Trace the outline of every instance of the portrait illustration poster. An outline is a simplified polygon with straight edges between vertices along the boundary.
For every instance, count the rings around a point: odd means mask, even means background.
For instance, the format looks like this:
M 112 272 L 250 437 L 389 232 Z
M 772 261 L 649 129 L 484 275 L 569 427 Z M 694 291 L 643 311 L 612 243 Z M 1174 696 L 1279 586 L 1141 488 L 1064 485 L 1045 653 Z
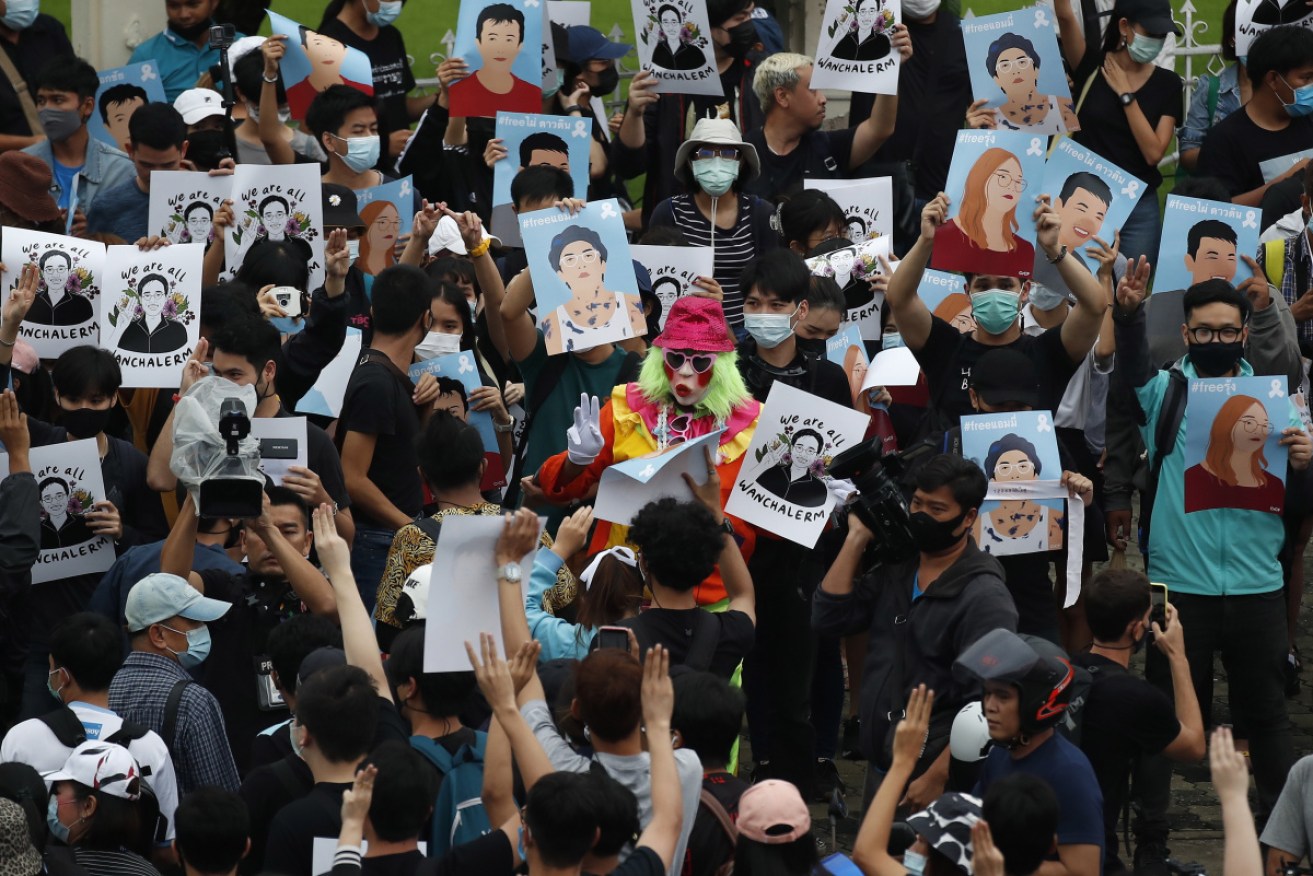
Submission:
M 987 107 L 994 110 L 998 129 L 1045 135 L 1073 132 L 1080 130 L 1057 38 L 1054 14 L 1051 7 L 1042 5 L 964 20 L 961 25 L 974 100 L 988 99 Z
M 1236 286 L 1253 274 L 1240 256 L 1257 252 L 1260 232 L 1261 212 L 1258 208 L 1217 201 L 1169 195 L 1166 202 L 1158 259 L 1154 265 L 1153 292 L 1181 290 L 1209 279 L 1220 278 Z
M 151 251 L 143 251 L 132 245 L 108 247 L 105 264 L 106 295 L 100 318 L 100 345 L 114 355 L 122 371 L 124 387 L 149 387 L 164 388 L 176 385 L 181 368 L 192 354 L 199 337 L 203 254 L 204 248 L 200 243 L 174 245 Z
M 311 388 L 297 403 L 295 408 L 298 413 L 318 415 L 333 418 L 340 416 L 348 381 L 354 368 L 360 359 L 362 346 L 362 335 L 359 329 L 348 325 L 342 347 L 320 374 Z
M 34 263 L 38 268 L 38 285 L 33 303 L 20 327 L 19 337 L 31 345 L 41 358 L 55 358 L 70 347 L 98 343 L 97 315 L 99 311 L 103 281 L 105 245 L 66 236 L 11 227 L 6 227 L 0 239 L 0 260 L 6 268 L 3 278 L 3 298 L 7 301 L 19 282 L 23 266 Z
M 113 541 L 92 532 L 85 516 L 95 502 L 107 500 L 95 438 L 30 448 L 30 466 L 38 486 L 39 505 L 35 512 L 40 515 L 40 549 L 31 571 L 32 584 L 42 584 L 84 574 L 100 573 L 110 569 L 116 558 Z M 9 475 L 9 456 L 0 453 L 0 479 Z
M 502 0 L 498 2 L 467 1 L 460 4 L 453 56 L 465 59 L 470 75 L 449 86 L 450 116 L 455 117 L 493 117 L 501 110 L 522 113 L 536 113 L 542 110 L 542 30 L 544 18 L 540 0 Z
M 1276 26 L 1291 25 L 1313 29 L 1313 7 L 1300 0 L 1239 0 L 1235 17 L 1235 52 L 1237 56 L 1247 56 L 1251 45 L 1258 36 Z
M 856 323 L 849 323 L 841 326 L 839 331 L 826 341 L 826 358 L 843 368 L 849 384 L 851 396 L 856 409 L 870 363 L 859 327 Z
M 836 500 L 828 487 L 828 465 L 835 456 L 863 440 L 869 415 L 823 399 L 776 380 L 763 407 L 750 445 L 744 456 L 725 513 L 809 548 L 815 546 Z
M 706 0 L 631 0 L 640 69 L 650 72 L 657 80 L 657 93 L 696 94 L 723 96 L 723 89 L 715 63 L 714 49 L 710 36 L 710 28 Z
M 1184 500 L 1186 513 L 1222 508 L 1247 510 L 1280 515 L 1283 511 L 1288 457 L 1287 447 L 1280 445 L 1283 429 L 1303 426 L 1298 410 L 1287 395 L 1287 378 L 1283 375 L 1198 379 L 1189 381 L 1186 410 Z
M 884 273 L 880 258 L 889 259 L 891 238 L 884 236 L 879 238 L 867 240 L 808 259 L 805 263 L 813 275 L 830 277 L 838 284 L 844 295 L 846 311 L 842 322 L 857 324 L 865 340 L 879 340 L 881 336 L 881 312 L 885 294 L 874 291 L 871 281 Z
M 87 130 L 92 137 L 125 152 L 129 138 L 128 123 L 135 110 L 146 103 L 167 101 L 157 62 L 149 61 L 98 71 L 100 83 L 95 96 L 95 107 L 87 122 Z
M 1085 251 L 1096 237 L 1111 246 L 1116 231 L 1121 228 L 1140 199 L 1147 192 L 1154 194 L 1145 183 L 1097 154 L 1077 144 L 1068 137 L 1058 143 L 1046 165 L 1040 190 L 1051 196 L 1051 204 L 1062 223 L 1058 245 L 1067 247 L 1069 255 L 1075 255 L 1093 272 L 1098 270 L 1098 262 Z M 1036 279 L 1044 279 L 1046 285 L 1055 285 L 1047 275 L 1038 273 L 1043 268 L 1048 268 L 1047 258 L 1038 253 L 1036 260 Z
M 942 270 L 1030 278 L 1036 255 L 1034 213 L 1043 175 L 1047 137 L 1012 131 L 966 130 L 958 132 L 945 190 L 950 200 L 947 221 L 937 229 L 931 267 Z
M 614 198 L 589 203 L 576 214 L 554 208 L 519 215 L 520 228 L 538 306 L 538 319 L 549 356 L 588 349 L 646 334 L 646 325 L 619 203 Z
M 831 88 L 878 94 L 896 94 L 901 60 L 892 43 L 893 29 L 901 20 L 901 0 L 827 0 L 816 53 L 811 82 L 811 88 Z
M 714 271 L 714 251 L 708 247 L 643 245 L 631 244 L 631 256 L 648 270 L 653 291 L 661 305 L 660 326 L 664 328 L 666 317 L 674 301 L 699 289 L 695 284 L 698 277 L 711 277 Z
M 316 32 L 293 20 L 272 11 L 268 11 L 271 33 L 286 36 L 286 51 L 280 65 L 280 72 L 292 118 L 304 120 L 306 111 L 316 95 L 334 85 L 346 85 L 372 97 L 374 92 L 372 64 L 365 53 L 328 36 Z
M 962 455 L 980 466 L 993 487 L 1044 482 L 1056 483 L 1061 480 L 1062 472 L 1052 414 L 1048 411 L 1021 411 L 961 417 Z M 1027 554 L 1062 549 L 1064 541 L 1064 500 L 1021 495 L 1014 499 L 986 500 L 981 507 L 973 534 L 981 550 L 999 556 Z
M 252 246 L 259 240 L 288 241 L 310 265 L 309 290 L 317 289 L 324 281 L 325 247 L 320 169 L 316 164 L 274 166 L 239 164 L 231 178 L 236 222 L 225 235 L 225 260 L 229 270 L 235 272 Z
M 846 238 L 855 243 L 893 234 L 892 183 L 891 177 L 875 177 L 861 180 L 838 180 L 811 178 L 804 179 L 804 188 L 825 192 L 840 206 L 846 218 Z
M 590 25 L 591 7 L 591 0 L 547 0 L 546 4 L 550 20 L 564 27 L 579 26 L 586 26 Z
M 963 334 L 967 334 L 975 330 L 976 326 L 972 313 L 970 299 L 966 292 L 964 278 L 960 275 L 943 271 L 928 269 L 923 272 L 918 288 L 918 296 L 934 316 L 942 319 Z
M 409 234 L 415 212 L 415 196 L 411 176 L 406 177 L 356 192 L 358 213 L 366 228 L 360 239 L 359 255 L 354 263 L 361 271 L 372 276 L 397 263 L 399 254 L 397 246 L 401 236 Z
M 217 233 L 213 221 L 223 201 L 231 196 L 234 178 L 230 175 L 212 176 L 204 172 L 182 171 L 156 171 L 151 173 L 151 185 L 148 216 L 148 226 L 151 234 L 167 238 L 171 244 L 186 243 L 200 243 L 208 246 Z
M 486 465 L 480 488 L 486 491 L 506 486 L 506 474 L 500 448 L 491 415 L 488 411 L 476 411 L 471 409 L 470 394 L 482 384 L 475 362 L 475 354 L 470 351 L 461 351 L 412 364 L 408 370 L 408 375 L 416 384 L 424 374 L 432 374 L 438 383 L 439 393 L 435 403 L 435 409 L 446 411 L 476 428 L 482 441 Z
M 503 142 L 508 155 L 494 165 L 491 230 L 506 246 L 518 246 L 520 242 L 518 223 L 512 206 L 511 181 L 522 170 L 531 166 L 546 165 L 558 168 L 570 175 L 576 193 L 588 192 L 593 119 L 567 116 L 498 112 L 496 116 L 495 136 Z

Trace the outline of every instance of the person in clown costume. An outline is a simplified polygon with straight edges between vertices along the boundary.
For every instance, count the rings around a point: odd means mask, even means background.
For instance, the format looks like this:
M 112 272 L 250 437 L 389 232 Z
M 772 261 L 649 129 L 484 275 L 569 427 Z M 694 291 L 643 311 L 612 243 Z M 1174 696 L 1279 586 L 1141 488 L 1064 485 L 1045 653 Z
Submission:
M 595 397 L 583 396 L 567 435 L 567 450 L 545 460 L 535 479 L 550 501 L 563 504 L 589 496 L 605 469 L 615 463 L 664 451 L 677 444 L 724 428 L 715 462 L 721 483 L 722 507 L 727 500 L 756 427 L 761 407 L 745 385 L 737 365 L 737 357 L 720 302 L 711 298 L 692 296 L 677 299 L 671 307 L 663 333 L 652 342 L 635 382 L 617 386 L 604 404 Z M 627 527 L 602 522 L 597 526 L 589 553 L 626 543 Z M 718 570 L 696 592 L 698 605 L 716 606 L 727 598 Z M 742 521 L 726 516 L 746 560 L 751 556 L 756 532 Z

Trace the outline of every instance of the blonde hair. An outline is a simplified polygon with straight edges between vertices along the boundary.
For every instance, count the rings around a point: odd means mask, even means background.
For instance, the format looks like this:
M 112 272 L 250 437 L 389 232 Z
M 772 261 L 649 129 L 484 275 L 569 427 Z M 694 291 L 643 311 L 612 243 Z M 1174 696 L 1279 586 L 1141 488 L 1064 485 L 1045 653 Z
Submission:
M 983 220 L 987 205 L 986 187 L 990 178 L 1001 166 L 1009 161 L 1015 161 L 1020 169 L 1021 164 L 1014 154 L 1002 148 L 994 147 L 985 151 L 972 167 L 966 179 L 961 207 L 955 221 L 964 234 L 979 248 L 988 249 L 986 233 L 984 229 Z M 1004 215 L 1002 231 L 1007 251 L 1014 251 L 1017 247 L 1014 232 L 1020 227 L 1015 217 L 1016 202 Z
M 812 57 L 796 53 L 782 52 L 767 56 L 757 67 L 752 85 L 753 91 L 767 115 L 775 105 L 774 93 L 777 88 L 794 89 L 799 83 L 801 78 L 798 72 L 800 68 L 813 66 L 814 62 Z

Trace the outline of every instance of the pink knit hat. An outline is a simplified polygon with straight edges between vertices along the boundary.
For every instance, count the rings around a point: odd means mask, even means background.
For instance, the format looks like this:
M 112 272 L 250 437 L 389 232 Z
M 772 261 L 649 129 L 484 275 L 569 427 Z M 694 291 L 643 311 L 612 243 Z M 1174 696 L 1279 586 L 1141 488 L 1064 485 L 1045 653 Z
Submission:
M 670 349 L 704 352 L 726 352 L 734 350 L 735 346 L 729 334 L 721 303 L 709 298 L 688 296 L 679 298 L 672 304 L 662 333 L 652 342 L 654 346 Z

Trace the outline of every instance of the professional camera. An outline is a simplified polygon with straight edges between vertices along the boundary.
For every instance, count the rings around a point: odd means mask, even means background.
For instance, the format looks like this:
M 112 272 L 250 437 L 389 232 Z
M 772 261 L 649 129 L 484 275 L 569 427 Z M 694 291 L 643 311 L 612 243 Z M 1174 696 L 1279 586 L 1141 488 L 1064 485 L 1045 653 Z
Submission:
M 867 553 L 876 565 L 907 561 L 917 554 L 917 550 L 909 525 L 910 514 L 904 489 L 898 482 L 912 470 L 912 461 L 898 454 L 882 454 L 882 438 L 876 436 L 841 453 L 832 460 L 826 470 L 832 477 L 852 480 L 859 492 L 849 508 L 876 537 Z
M 216 473 L 201 482 L 199 494 L 199 516 L 206 517 L 247 518 L 258 517 L 263 510 L 263 482 L 249 478 L 240 456 L 240 443 L 251 434 L 251 421 L 241 398 L 230 397 L 223 400 L 219 410 L 219 433 L 225 444 L 225 455 L 218 465 Z
M 210 48 L 225 50 L 231 48 L 236 38 L 236 27 L 232 24 L 219 24 L 209 27 L 209 44 Z
M 262 512 L 265 479 L 260 470 L 260 442 L 251 435 L 251 416 L 256 403 L 254 387 L 237 385 L 221 377 L 211 376 L 197 381 L 178 402 L 174 412 L 174 448 L 170 463 L 171 469 L 191 495 L 200 517 L 257 518 Z

